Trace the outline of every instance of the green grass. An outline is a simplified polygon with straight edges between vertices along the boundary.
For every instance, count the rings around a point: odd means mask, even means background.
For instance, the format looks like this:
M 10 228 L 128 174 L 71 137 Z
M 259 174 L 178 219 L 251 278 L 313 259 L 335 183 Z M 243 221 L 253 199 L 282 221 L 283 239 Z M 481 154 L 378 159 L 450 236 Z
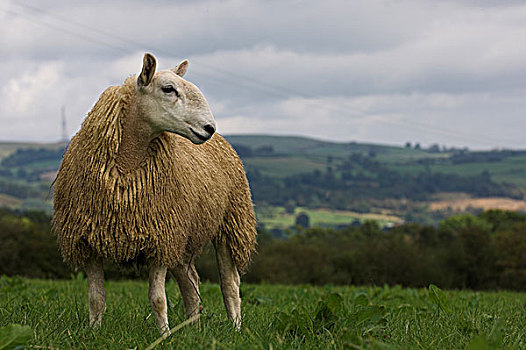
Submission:
M 368 213 L 359 213 L 348 211 L 343 211 L 324 209 L 311 209 L 299 207 L 295 208 L 295 214 L 287 213 L 284 207 L 275 206 L 277 207 L 266 206 L 260 207 L 256 206 L 256 212 L 258 221 L 264 224 L 267 229 L 279 228 L 280 229 L 286 229 L 294 226 L 296 217 L 300 213 L 306 213 L 309 217 L 311 227 L 320 226 L 326 226 L 349 225 L 355 220 L 363 221 L 368 219 L 375 220 L 382 224 L 392 223 L 401 221 L 403 220 L 393 215 L 389 215 Z
M 199 323 L 183 327 L 155 349 L 302 349 L 466 349 L 524 348 L 526 344 L 526 293 L 453 291 L 445 292 L 433 287 L 429 289 L 403 289 L 399 287 L 330 287 L 255 285 L 242 284 L 243 308 L 243 324 L 241 332 L 236 332 L 227 320 L 218 285 L 206 283 L 200 286 L 204 309 Z M 95 330 L 88 327 L 87 282 L 79 278 L 68 281 L 52 281 L 4 278 L 0 279 L 0 336 L 4 327 L 11 324 L 25 325 L 31 330 L 28 345 L 33 348 L 118 349 L 136 348 L 143 349 L 156 340 L 159 335 L 150 312 L 147 296 L 147 283 L 140 281 L 106 282 L 107 306 L 101 329 Z M 183 312 L 176 283 L 167 282 L 167 294 L 170 301 L 169 318 L 172 327 L 184 321 Z
M 225 137 L 230 143 L 243 145 L 255 149 L 264 146 L 272 146 L 275 154 L 296 156 L 301 155 L 314 155 L 326 157 L 330 156 L 334 158 L 346 158 L 352 153 L 368 153 L 372 151 L 378 155 L 383 157 L 382 159 L 390 161 L 398 161 L 412 159 L 417 159 L 436 156 L 421 150 L 408 149 L 401 146 L 382 145 L 376 144 L 357 143 L 353 142 L 347 143 L 324 141 L 305 137 L 289 136 L 249 135 L 231 135 Z
M 264 175 L 278 178 L 282 178 L 303 173 L 309 173 L 315 170 L 325 171 L 326 167 L 326 163 L 325 160 L 320 160 L 310 159 L 306 157 L 250 157 L 242 161 L 248 169 L 255 168 L 260 171 Z
M 225 137 L 229 143 L 243 145 L 255 149 L 265 146 L 272 146 L 275 154 L 282 155 L 292 155 L 307 154 L 312 152 L 321 148 L 331 148 L 331 152 L 337 151 L 341 152 L 347 147 L 342 143 L 334 143 L 312 139 L 311 138 L 291 136 L 284 137 L 280 136 L 260 135 L 233 135 Z
M 495 181 L 512 183 L 520 187 L 526 188 L 526 156 L 515 156 L 506 158 L 498 162 L 478 162 L 458 164 L 454 164 L 449 161 L 450 153 L 431 153 L 421 150 L 396 146 L 354 143 L 335 143 L 300 137 L 286 137 L 257 135 L 249 136 L 235 135 L 226 137 L 230 143 L 244 145 L 255 149 L 259 147 L 272 145 L 276 156 L 268 157 L 248 157 L 243 160 L 248 168 L 253 167 L 258 169 L 265 175 L 280 178 L 302 173 L 307 173 L 316 170 L 325 170 L 329 156 L 333 159 L 332 166 L 336 167 L 353 153 L 361 153 L 367 155 L 373 151 L 375 155 L 375 160 L 399 172 L 415 175 L 428 169 L 433 172 L 451 174 L 462 176 L 474 176 L 488 170 Z M 422 164 L 416 164 L 415 161 L 423 159 L 444 159 L 444 161 L 427 167 Z
M 58 169 L 60 165 L 61 161 L 61 159 L 56 159 L 58 160 L 46 160 L 33 162 L 25 164 L 24 166 L 27 170 L 31 170 L 43 168 L 51 168 Z
M 462 176 L 475 176 L 485 171 L 489 172 L 494 180 L 498 182 L 509 182 L 521 187 L 526 187 L 526 156 L 516 156 L 507 158 L 498 162 L 478 162 L 458 164 L 453 164 L 448 162 L 441 164 L 428 165 L 428 169 L 432 172 L 436 173 L 455 174 Z M 426 166 L 419 164 L 407 164 L 399 163 L 388 166 L 392 169 L 401 172 L 415 175 L 426 170 Z
M 0 142 L 0 162 L 3 158 L 7 157 L 13 153 L 19 148 L 23 149 L 28 148 L 35 148 L 54 149 L 65 146 L 65 144 L 61 142 L 49 143 L 24 142 L 23 142 Z
M 401 163 L 414 161 L 422 159 L 436 159 L 447 158 L 451 155 L 447 153 L 430 153 L 422 150 L 418 150 L 410 149 L 399 147 L 387 147 L 384 151 L 378 153 L 375 159 L 380 162 L 389 164 L 394 163 Z
M 0 142 L 0 161 L 15 152 L 18 148 L 22 148 L 30 144 L 19 143 Z M 31 145 L 35 145 L 33 144 L 31 144 Z

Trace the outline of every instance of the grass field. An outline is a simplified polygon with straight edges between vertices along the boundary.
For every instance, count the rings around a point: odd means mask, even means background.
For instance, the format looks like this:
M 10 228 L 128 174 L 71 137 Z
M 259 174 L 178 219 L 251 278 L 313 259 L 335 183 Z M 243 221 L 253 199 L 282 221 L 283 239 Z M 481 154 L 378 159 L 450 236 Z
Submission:
M 329 226 L 333 227 L 339 225 L 349 225 L 355 220 L 376 220 L 382 225 L 389 223 L 394 223 L 402 221 L 402 219 L 393 215 L 368 213 L 359 213 L 348 211 L 343 211 L 323 209 L 311 209 L 299 207 L 295 208 L 294 214 L 287 213 L 284 207 L 274 207 L 267 206 L 263 207 L 256 207 L 258 221 L 264 224 L 267 229 L 277 228 L 282 229 L 286 229 L 294 225 L 296 217 L 299 213 L 304 213 L 309 216 L 310 226 Z
M 255 168 L 260 171 L 264 175 L 279 178 L 284 178 L 293 175 L 304 173 L 309 173 L 315 170 L 325 171 L 327 165 L 325 159 L 312 159 L 313 157 L 300 156 L 296 157 L 256 157 L 246 158 L 243 162 L 248 170 Z
M 0 142 L 0 161 L 4 158 L 8 157 L 10 155 L 14 152 L 19 148 L 24 148 L 27 144 L 22 143 L 18 143 Z
M 484 171 L 488 171 L 496 182 L 511 183 L 526 189 L 526 156 L 516 156 L 508 157 L 498 162 L 478 162 L 458 164 L 453 164 L 446 159 L 452 155 L 448 153 L 433 153 L 400 146 L 394 146 L 356 143 L 334 143 L 300 137 L 284 137 L 255 135 L 249 136 L 235 135 L 226 137 L 230 142 L 250 147 L 254 149 L 264 146 L 273 146 L 275 156 L 268 157 L 250 157 L 243 159 L 248 168 L 255 167 L 265 175 L 280 178 L 297 174 L 311 172 L 315 170 L 325 170 L 327 163 L 327 157 L 331 157 L 333 161 L 332 166 L 336 166 L 353 153 L 370 154 L 371 152 L 375 154 L 375 160 L 398 172 L 415 175 L 428 171 L 439 173 L 454 174 L 461 176 L 475 176 Z M 415 161 L 423 159 L 441 159 L 445 161 L 429 165 L 415 163 Z
M 181 328 L 155 349 L 343 349 L 523 349 L 526 345 L 526 294 L 499 292 L 442 291 L 432 285 L 427 289 L 403 289 L 399 287 L 330 287 L 255 285 L 242 284 L 243 312 L 243 324 L 241 332 L 236 332 L 226 318 L 218 285 L 205 283 L 200 286 L 204 307 L 200 322 Z M 159 337 L 148 303 L 146 282 L 136 281 L 106 282 L 107 306 L 101 329 L 95 330 L 88 327 L 87 281 L 79 277 L 68 281 L 45 281 L 3 277 L 0 281 L 0 346 L 18 332 L 22 343 L 25 335 L 28 348 L 51 349 L 144 349 Z M 184 321 L 183 310 L 176 284 L 170 281 L 167 285 L 171 328 Z M 25 326 L 14 329 L 13 323 Z
M 509 182 L 521 187 L 526 187 L 526 156 L 516 156 L 507 158 L 499 162 L 479 162 L 459 164 L 446 163 L 442 164 L 433 164 L 428 166 L 428 170 L 432 172 L 438 173 L 455 174 L 465 176 L 475 176 L 485 171 L 489 172 L 494 180 L 498 182 Z M 405 164 L 404 163 L 389 165 L 392 169 L 403 173 L 416 174 L 426 171 L 426 166 L 419 164 Z
M 227 135 L 226 138 L 230 143 L 243 145 L 256 149 L 263 146 L 272 146 L 275 154 L 293 156 L 304 155 L 339 158 L 346 158 L 352 153 L 360 153 L 367 154 L 372 151 L 378 156 L 381 161 L 393 162 L 397 162 L 427 158 L 444 157 L 444 154 L 431 154 L 421 150 L 417 150 L 400 146 L 360 143 L 351 142 L 347 143 L 323 141 L 305 137 L 287 136 L 251 135 Z
M 60 147 L 64 147 L 66 145 L 60 142 L 58 143 L 45 143 L 25 142 L 27 143 L 21 142 L 0 142 L 0 162 L 3 158 L 7 157 L 18 149 L 33 148 L 55 149 Z

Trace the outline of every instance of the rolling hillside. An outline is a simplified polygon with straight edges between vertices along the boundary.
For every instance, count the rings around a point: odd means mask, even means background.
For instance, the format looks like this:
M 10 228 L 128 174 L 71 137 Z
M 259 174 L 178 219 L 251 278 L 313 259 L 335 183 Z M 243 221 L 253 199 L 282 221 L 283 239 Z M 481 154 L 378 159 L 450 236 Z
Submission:
M 517 151 L 511 155 L 492 158 L 491 153 L 500 154 L 506 151 L 476 152 L 469 152 L 467 154 L 488 153 L 487 158 L 481 157 L 474 161 L 454 162 L 455 152 L 466 152 L 462 150 L 452 150 L 440 152 L 432 152 L 422 149 L 416 149 L 407 147 L 357 143 L 335 143 L 300 137 L 289 137 L 254 135 L 237 135 L 225 137 L 231 144 L 244 146 L 255 150 L 271 146 L 274 153 L 261 155 L 256 152 L 253 156 L 242 158 L 247 166 L 253 166 L 268 175 L 278 177 L 324 169 L 329 157 L 336 164 L 353 153 L 373 156 L 376 160 L 385 165 L 390 169 L 405 174 L 416 174 L 427 171 L 431 172 L 453 174 L 462 176 L 479 174 L 487 171 L 497 183 L 510 183 L 526 189 L 526 151 Z
M 225 137 L 239 151 L 239 145 L 242 149 L 249 148 L 253 151 L 251 155 L 243 157 L 243 152 L 239 152 L 247 166 L 253 166 L 269 176 L 278 177 L 284 177 L 290 175 L 309 172 L 315 170 L 322 170 L 326 168 L 328 159 L 337 164 L 353 153 L 357 153 L 365 155 L 373 155 L 382 162 L 393 164 L 402 164 L 406 162 L 414 162 L 428 158 L 434 159 L 444 157 L 444 155 L 431 154 L 422 150 L 397 146 L 357 143 L 337 143 L 296 136 L 235 135 Z M 273 152 L 268 152 L 270 146 Z
M 349 222 L 366 220 L 369 214 L 385 215 L 379 219 L 386 222 L 396 222 L 408 218 L 419 221 L 423 215 L 429 220 L 429 203 L 438 202 L 443 203 L 432 206 L 433 210 L 444 211 L 472 209 L 469 203 L 479 203 L 481 198 L 506 198 L 515 200 L 513 208 L 522 208 L 526 187 L 526 151 L 496 151 L 474 152 L 464 149 L 453 149 L 443 150 L 435 146 L 427 150 L 409 145 L 400 146 L 354 143 L 336 143 L 294 136 L 233 135 L 226 137 L 243 159 L 251 185 L 259 219 L 263 222 L 275 227 L 287 225 L 302 208 L 314 218 L 313 222 L 341 225 L 349 217 Z M 0 206 L 51 211 L 50 186 L 61 160 L 64 144 L 0 143 Z M 442 198 L 447 194 L 447 200 L 474 200 L 464 205 L 449 205 Z M 277 219 L 275 213 L 280 207 L 287 212 Z M 493 201 L 485 200 L 485 206 Z

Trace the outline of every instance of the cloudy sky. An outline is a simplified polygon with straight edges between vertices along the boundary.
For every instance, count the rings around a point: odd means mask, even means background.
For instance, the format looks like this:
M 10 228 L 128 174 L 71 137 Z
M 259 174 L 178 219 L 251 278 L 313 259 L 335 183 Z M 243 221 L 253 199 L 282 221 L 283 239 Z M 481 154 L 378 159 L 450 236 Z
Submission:
M 0 141 L 57 141 L 61 134 L 61 106 L 65 106 L 69 134 L 74 134 L 92 105 L 106 86 L 120 84 L 127 76 L 140 72 L 143 52 L 152 52 L 158 59 L 158 68 L 170 68 L 186 57 L 191 61 L 186 78 L 200 87 L 209 101 L 221 134 L 267 134 L 312 136 L 324 140 L 369 142 L 402 145 L 405 141 L 482 149 L 501 148 L 526 148 L 526 3 L 521 1 L 485 0 L 430 1 L 380 0 L 346 1 L 329 0 L 261 1 L 236 0 L 216 1 L 101 1 L 1 0 L 0 8 Z

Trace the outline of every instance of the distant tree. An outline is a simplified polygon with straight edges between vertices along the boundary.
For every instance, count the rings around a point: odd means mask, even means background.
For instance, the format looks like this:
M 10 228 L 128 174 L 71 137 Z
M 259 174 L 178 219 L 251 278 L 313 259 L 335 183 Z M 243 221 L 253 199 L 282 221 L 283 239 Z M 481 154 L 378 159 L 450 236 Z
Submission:
M 274 150 L 273 146 L 269 145 L 265 145 L 255 149 L 253 153 L 258 156 L 269 156 L 274 154 Z
M 482 213 L 478 215 L 480 219 L 484 220 L 491 224 L 493 232 L 507 230 L 512 226 L 517 224 L 526 222 L 526 214 L 513 211 L 500 210 L 496 209 L 492 209 Z
M 430 147 L 429 145 L 428 152 L 435 153 L 439 153 L 440 151 L 440 146 L 437 144 L 432 144 Z
M 23 166 L 28 164 L 32 162 L 51 161 L 55 161 L 59 162 L 64 152 L 64 148 L 52 149 L 47 149 L 43 148 L 35 149 L 25 149 L 19 148 L 12 154 L 2 160 L 1 164 L 4 166 Z
M 475 216 L 470 214 L 459 214 L 450 217 L 440 222 L 439 227 L 441 231 L 457 232 L 461 230 L 467 230 L 476 228 L 486 232 L 490 232 L 492 227 L 490 223 L 483 218 Z
M 50 218 L 41 213 L 18 214 L 8 211 L 0 209 L 0 249 L 0 275 L 4 274 L 9 276 L 18 275 L 37 278 L 64 278 L 69 276 L 70 270 L 63 262 L 58 250 L 55 237 L 51 233 Z
M 304 212 L 301 212 L 298 216 L 297 214 L 296 220 L 295 222 L 296 226 L 300 226 L 304 228 L 309 228 L 310 226 L 310 219 L 308 215 Z
M 411 141 L 410 143 L 409 141 L 405 143 L 405 148 L 412 148 L 412 146 Z
M 498 232 L 495 236 L 496 255 L 496 264 L 501 270 L 499 274 L 500 278 L 500 286 L 505 288 L 518 289 L 523 288 L 526 284 L 526 221 L 513 226 L 502 232 Z
M 454 283 L 463 288 L 478 289 L 491 287 L 496 281 L 491 279 L 495 274 L 496 262 L 495 251 L 489 231 L 482 225 L 456 229 L 456 238 L 454 242 L 450 247 L 449 252 L 448 265 L 453 269 L 455 276 L 459 279 Z
M 26 178 L 27 174 L 27 171 L 23 168 L 18 168 L 17 173 L 17 177 L 20 179 L 22 179 Z
M 285 212 L 288 214 L 294 214 L 296 206 L 296 202 L 293 200 L 289 200 L 284 204 Z
M 372 220 L 368 219 L 362 223 L 361 229 L 361 233 L 362 232 L 367 236 L 377 235 L 377 234 L 381 233 L 381 229 L 380 226 L 376 220 Z

